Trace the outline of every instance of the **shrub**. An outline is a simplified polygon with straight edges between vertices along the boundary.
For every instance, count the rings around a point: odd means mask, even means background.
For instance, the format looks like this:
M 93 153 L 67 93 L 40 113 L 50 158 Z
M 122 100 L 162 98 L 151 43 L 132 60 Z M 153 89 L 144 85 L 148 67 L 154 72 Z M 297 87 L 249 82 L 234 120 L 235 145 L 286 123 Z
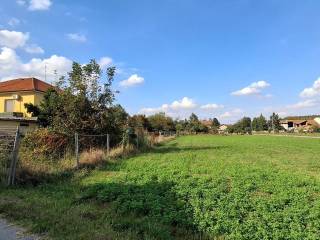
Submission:
M 27 133 L 22 142 L 21 146 L 24 150 L 28 149 L 36 156 L 42 155 L 43 156 L 54 159 L 61 157 L 67 150 L 70 146 L 70 139 L 66 135 L 55 132 L 47 128 L 41 128 L 31 132 Z

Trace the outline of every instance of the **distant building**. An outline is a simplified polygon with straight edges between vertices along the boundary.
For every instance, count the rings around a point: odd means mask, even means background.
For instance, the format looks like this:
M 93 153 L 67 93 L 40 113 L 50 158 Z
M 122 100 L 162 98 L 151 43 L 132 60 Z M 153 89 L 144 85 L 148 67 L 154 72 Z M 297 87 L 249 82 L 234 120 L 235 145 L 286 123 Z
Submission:
M 7 126 L 21 126 L 22 128 L 26 128 L 37 127 L 37 118 L 31 117 L 24 105 L 26 103 L 31 103 L 34 105 L 39 105 L 45 93 L 52 85 L 38 79 L 34 78 L 21 78 L 0 82 L 0 127 Z
M 218 131 L 220 132 L 218 133 L 223 133 L 227 132 L 228 126 L 230 125 L 225 124 L 221 124 L 219 127 Z
M 285 119 L 280 121 L 281 126 L 286 130 L 289 131 L 299 131 L 301 128 L 301 130 L 310 131 L 314 128 L 320 128 L 320 118 L 318 117 L 311 119 L 310 118 L 302 119 L 302 117 L 298 119 Z

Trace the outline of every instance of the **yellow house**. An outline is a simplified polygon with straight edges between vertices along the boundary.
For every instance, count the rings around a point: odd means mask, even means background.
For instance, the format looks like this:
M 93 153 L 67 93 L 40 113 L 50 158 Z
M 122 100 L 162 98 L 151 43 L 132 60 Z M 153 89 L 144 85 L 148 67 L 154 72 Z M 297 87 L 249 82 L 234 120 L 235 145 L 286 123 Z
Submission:
M 51 87 L 51 85 L 40 80 L 35 78 L 21 78 L 2 82 L 0 82 L 0 113 L 8 113 L 3 115 L 10 115 L 22 117 L 30 117 L 30 114 L 28 114 L 24 105 L 26 103 L 31 103 L 38 106 L 43 98 L 44 94 Z
M 43 98 L 44 94 L 48 89 L 52 87 L 51 85 L 38 79 L 34 78 L 20 78 L 7 81 L 0 82 L 0 127 L 6 126 L 10 127 L 15 126 L 20 126 L 23 128 L 33 128 L 37 127 L 37 118 L 32 118 L 24 106 L 25 103 L 31 103 L 38 106 Z

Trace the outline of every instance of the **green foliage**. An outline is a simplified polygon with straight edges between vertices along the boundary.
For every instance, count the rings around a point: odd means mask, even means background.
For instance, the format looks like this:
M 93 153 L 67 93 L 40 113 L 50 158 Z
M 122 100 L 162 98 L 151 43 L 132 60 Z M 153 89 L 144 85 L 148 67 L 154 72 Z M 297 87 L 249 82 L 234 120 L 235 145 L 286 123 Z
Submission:
M 201 123 L 197 115 L 193 113 L 192 113 L 190 117 L 189 118 L 187 125 L 187 130 L 192 133 L 207 132 L 208 132 L 208 128 Z
M 268 125 L 267 121 L 263 115 L 262 114 L 258 117 L 253 118 L 252 123 L 252 130 L 257 131 L 264 131 L 268 130 Z
M 165 113 L 158 113 L 148 117 L 148 121 L 150 125 L 150 129 L 148 130 L 155 131 L 171 131 L 175 130 L 174 123 L 172 118 L 165 115 Z
M 233 125 L 228 127 L 228 132 L 233 133 L 238 133 L 242 134 L 251 133 L 251 119 L 248 117 L 243 117 L 243 118 Z
M 217 128 L 219 128 L 221 124 L 220 123 L 218 119 L 217 118 L 213 118 L 212 123 L 212 127 Z
M 145 130 L 149 129 L 151 128 L 150 123 L 148 119 L 145 115 L 134 115 L 131 117 L 129 117 L 128 121 L 128 125 L 133 128 L 141 128 Z
M 26 105 L 28 112 L 31 112 L 33 116 L 37 116 L 42 126 L 52 128 L 55 132 L 59 132 L 69 136 L 73 136 L 75 132 L 87 134 L 112 134 L 114 142 L 119 142 L 124 131 L 128 116 L 125 110 L 119 105 L 114 105 L 115 96 L 111 88 L 114 79 L 115 69 L 114 67 L 107 68 L 106 79 L 104 79 L 103 73 L 99 65 L 95 60 L 91 60 L 88 64 L 82 65 L 74 61 L 71 72 L 68 73 L 68 77 L 61 77 L 55 88 L 49 89 L 45 94 L 40 106 L 36 107 L 31 104 Z
M 283 129 L 280 123 L 280 118 L 278 114 L 274 113 L 270 116 L 270 120 L 268 122 L 269 131 L 273 131 L 278 132 Z

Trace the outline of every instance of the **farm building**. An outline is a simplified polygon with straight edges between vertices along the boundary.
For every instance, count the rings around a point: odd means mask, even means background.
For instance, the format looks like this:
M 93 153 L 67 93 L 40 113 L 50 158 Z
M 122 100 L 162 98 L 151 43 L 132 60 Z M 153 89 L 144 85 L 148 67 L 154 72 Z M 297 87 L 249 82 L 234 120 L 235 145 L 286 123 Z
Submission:
M 304 131 L 312 130 L 312 128 L 320 128 L 320 118 L 318 117 L 311 119 L 310 118 L 302 119 L 303 118 L 295 119 L 285 119 L 280 121 L 281 126 L 286 130 L 289 131 L 298 131 L 299 129 L 306 130 Z
M 24 106 L 25 103 L 31 103 L 38 106 L 43 98 L 44 94 L 48 89 L 52 87 L 51 85 L 45 82 L 35 78 L 21 78 L 0 82 L 0 127 L 10 127 L 21 126 L 22 129 L 31 129 L 37 127 L 37 118 L 33 117 L 29 114 Z

